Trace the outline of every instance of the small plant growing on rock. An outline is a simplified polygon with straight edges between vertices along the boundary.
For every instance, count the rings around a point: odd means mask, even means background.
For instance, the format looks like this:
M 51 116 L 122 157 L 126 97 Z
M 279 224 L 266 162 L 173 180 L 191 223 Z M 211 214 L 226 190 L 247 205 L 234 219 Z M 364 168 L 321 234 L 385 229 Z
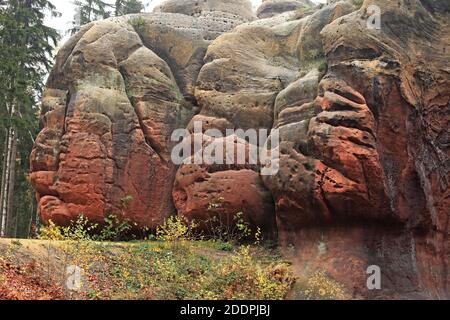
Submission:
M 304 56 L 304 59 L 308 61 L 312 61 L 317 60 L 323 58 L 324 54 L 318 49 L 312 49 L 308 51 L 307 51 Z
M 352 0 L 354 6 L 358 9 L 360 9 L 362 6 L 364 2 L 364 0 Z
M 326 73 L 328 69 L 328 64 L 326 60 L 327 59 L 323 59 L 320 63 L 318 67 L 318 71 L 321 73 Z
M 137 16 L 139 17 L 131 18 L 129 21 L 129 22 L 137 32 L 141 32 L 144 30 L 145 26 L 145 19 L 141 16 Z

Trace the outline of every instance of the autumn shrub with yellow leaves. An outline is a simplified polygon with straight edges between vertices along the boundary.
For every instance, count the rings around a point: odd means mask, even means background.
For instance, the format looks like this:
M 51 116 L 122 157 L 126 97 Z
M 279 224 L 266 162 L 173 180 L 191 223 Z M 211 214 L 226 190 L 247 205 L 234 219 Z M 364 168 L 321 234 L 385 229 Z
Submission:
M 195 232 L 196 224 L 177 217 L 172 217 L 166 220 L 164 224 L 157 229 L 155 235 L 147 241 L 115 242 L 99 240 L 97 227 L 88 223 L 84 218 L 80 217 L 78 221 L 68 228 L 61 228 L 52 223 L 41 229 L 40 239 L 64 240 L 60 246 L 65 254 L 65 264 L 80 267 L 83 271 L 82 287 L 76 292 L 68 292 L 69 298 L 104 299 L 148 299 L 171 300 L 240 299 L 273 300 L 286 298 L 295 280 L 287 264 L 280 262 L 281 257 L 275 249 L 265 248 L 261 243 L 261 235 L 257 231 L 254 242 L 250 245 L 239 244 L 235 239 L 248 238 L 247 228 L 242 229 L 247 232 L 241 237 L 231 237 L 229 242 L 219 239 L 205 238 Z M 117 238 L 111 225 L 107 233 L 109 238 Z
M 310 276 L 306 281 L 305 287 L 303 293 L 306 298 L 310 300 L 342 300 L 346 299 L 345 291 L 342 285 L 337 282 L 331 278 L 323 271 L 317 271 Z

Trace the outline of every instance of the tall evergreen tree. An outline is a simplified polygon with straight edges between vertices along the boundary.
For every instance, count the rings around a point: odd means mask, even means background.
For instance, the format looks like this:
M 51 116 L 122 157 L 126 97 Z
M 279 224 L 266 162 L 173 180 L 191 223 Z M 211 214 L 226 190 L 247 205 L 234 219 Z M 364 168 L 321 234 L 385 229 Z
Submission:
M 139 13 L 145 8 L 143 3 L 141 2 L 143 1 L 135 0 L 116 0 L 115 5 L 115 15 L 118 16 L 124 15 L 128 14 Z
M 70 31 L 71 34 L 74 34 L 80 30 L 80 27 L 90 22 L 107 18 L 113 15 L 118 16 L 129 14 L 142 12 L 145 7 L 141 0 L 116 0 L 113 5 L 111 1 L 93 0 L 75 0 L 74 3 L 76 6 L 76 12 L 74 16 L 74 20 L 72 23 L 73 27 Z
M 110 9 L 114 6 L 102 0 L 75 0 L 74 3 L 76 5 L 77 11 L 74 18 L 73 25 L 71 32 L 73 34 L 79 31 L 80 27 L 88 23 L 96 20 L 103 19 L 110 17 L 111 15 Z
M 5 236 L 27 235 L 18 231 L 22 225 L 25 233 L 34 209 L 32 192 L 28 182 L 28 155 L 34 142 L 33 140 L 38 128 L 37 122 L 38 104 L 46 75 L 52 64 L 54 47 L 59 37 L 57 31 L 44 25 L 44 20 L 47 13 L 56 15 L 55 8 L 48 0 L 2 0 L 0 4 L 0 58 L 2 62 L 0 66 L 0 108 L 1 112 L 0 133 L 1 152 L 0 211 L 0 235 Z

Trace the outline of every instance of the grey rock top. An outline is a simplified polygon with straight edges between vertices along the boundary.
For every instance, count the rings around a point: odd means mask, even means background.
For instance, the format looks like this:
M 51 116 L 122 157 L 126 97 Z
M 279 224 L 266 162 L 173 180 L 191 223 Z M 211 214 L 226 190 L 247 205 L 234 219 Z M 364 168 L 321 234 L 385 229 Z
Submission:
M 315 4 L 309 0 L 263 0 L 262 4 L 258 7 L 257 14 L 258 18 L 269 18 L 282 13 L 299 9 L 303 8 L 307 8 L 315 6 Z
M 183 14 L 198 17 L 213 12 L 223 12 L 223 19 L 230 19 L 246 21 L 251 21 L 257 18 L 256 17 L 252 10 L 251 0 L 167 0 L 162 4 L 155 8 L 154 12 L 180 13 Z

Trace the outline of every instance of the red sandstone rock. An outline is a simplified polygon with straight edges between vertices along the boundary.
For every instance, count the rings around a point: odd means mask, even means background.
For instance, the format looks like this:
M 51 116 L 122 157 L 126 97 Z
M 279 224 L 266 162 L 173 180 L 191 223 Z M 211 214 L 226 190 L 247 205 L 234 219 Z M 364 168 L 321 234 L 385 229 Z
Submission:
M 187 127 L 196 110 L 191 102 L 196 79 L 203 62 L 206 49 L 211 40 L 240 23 L 255 18 L 244 13 L 236 14 L 237 6 L 226 7 L 194 17 L 183 14 L 160 13 L 143 15 L 145 28 L 138 28 L 131 17 L 124 17 L 91 23 L 83 27 L 80 32 L 70 39 L 60 51 L 54 69 L 50 75 L 43 99 L 42 118 L 42 127 L 31 156 L 31 181 L 37 191 L 41 218 L 45 222 L 51 220 L 65 226 L 82 214 L 93 222 L 102 223 L 106 215 L 117 215 L 132 222 L 134 226 L 154 229 L 175 211 L 172 198 L 172 188 L 177 167 L 169 160 L 173 144 L 170 139 L 173 130 Z M 249 2 L 243 1 L 242 8 L 250 7 Z
M 265 187 L 259 174 L 257 158 L 252 157 L 250 146 L 246 141 L 235 136 L 229 136 L 225 138 L 214 138 L 199 134 L 204 138 L 203 150 L 209 150 L 208 147 L 215 144 L 223 149 L 223 164 L 196 164 L 194 155 L 186 159 L 184 164 L 178 170 L 173 191 L 173 196 L 176 208 L 179 215 L 200 224 L 201 229 L 206 232 L 217 226 L 214 219 L 220 220 L 220 224 L 229 226 L 230 230 L 234 228 L 237 222 L 238 214 L 242 214 L 242 218 L 255 230 L 259 227 L 266 238 L 274 239 L 276 235 L 276 229 L 273 202 L 271 195 Z M 241 146 L 245 150 L 246 160 L 244 164 L 238 164 L 236 151 L 227 152 L 226 143 L 233 145 L 235 150 Z M 233 164 L 227 164 L 227 159 L 232 160 Z
M 269 19 L 257 20 L 229 30 L 254 16 L 245 9 L 242 17 L 234 16 L 235 8 L 224 7 L 226 22 L 206 28 L 213 19 L 212 1 L 203 2 L 199 11 L 188 11 L 196 17 L 171 13 L 144 15 L 145 27 L 135 31 L 126 17 L 87 25 L 61 49 L 43 98 L 42 127 L 31 156 L 31 180 L 38 194 L 40 214 L 43 220 L 65 225 L 81 214 L 98 223 L 106 214 L 121 213 L 139 226 L 156 227 L 176 209 L 179 215 L 198 221 L 205 230 L 209 220 L 215 216 L 227 223 L 240 211 L 252 227 L 261 226 L 267 235 L 278 234 L 281 245 L 294 244 L 294 266 L 301 277 L 322 268 L 330 277 L 341 282 L 353 298 L 446 298 L 450 297 L 449 254 L 449 134 L 450 82 L 448 60 L 450 44 L 449 23 L 450 8 L 446 1 L 416 0 L 403 1 L 367 0 L 358 11 L 348 0 L 322 6 L 299 16 L 296 12 L 286 12 Z M 244 165 L 185 164 L 178 168 L 170 162 L 170 134 L 174 129 L 187 127 L 192 134 L 194 121 L 201 121 L 205 129 L 280 129 L 280 170 L 276 175 L 260 177 L 260 164 L 250 164 L 249 158 Z M 368 265 L 379 265 L 382 271 L 382 291 L 367 291 L 366 272 Z M 367 28 L 368 9 L 373 3 L 382 9 L 381 30 Z M 179 13 L 194 2 L 169 1 L 160 11 Z M 225 138 L 205 137 L 205 146 Z M 235 143 L 250 148 L 247 142 L 237 139 Z M 121 200 L 130 196 L 132 200 L 125 206 Z
M 339 19 L 324 28 L 322 36 L 328 63 L 328 73 L 321 82 L 314 108 L 304 105 L 316 114 L 301 112 L 280 113 L 280 129 L 286 131 L 282 136 L 280 170 L 277 176 L 263 178 L 275 200 L 280 241 L 296 245 L 296 261 L 300 274 L 305 275 L 309 268 L 326 270 L 330 276 L 339 281 L 356 297 L 448 297 L 449 277 L 446 267 L 449 260 L 448 148 L 446 148 L 448 119 L 444 114 L 450 105 L 450 79 L 448 71 L 448 54 L 444 48 L 449 46 L 448 22 L 438 15 L 448 16 L 450 8 L 431 1 L 411 1 L 407 9 L 392 1 L 366 1 L 360 10 Z M 381 266 L 383 289 L 372 293 L 365 286 L 365 270 L 371 264 Z M 368 30 L 366 24 L 368 7 L 372 3 L 382 8 L 382 26 L 380 30 Z M 317 250 L 319 244 L 326 252 Z
M 202 230 L 210 232 L 212 227 L 217 226 L 214 217 L 220 220 L 223 225 L 230 226 L 230 230 L 236 226 L 238 215 L 242 213 L 242 218 L 253 228 L 260 227 L 265 236 L 273 239 L 276 233 L 272 197 L 263 184 L 258 172 L 250 170 L 229 170 L 209 173 L 206 169 L 195 166 L 186 165 L 178 172 L 174 192 L 174 201 L 179 214 L 189 220 L 199 222 Z

